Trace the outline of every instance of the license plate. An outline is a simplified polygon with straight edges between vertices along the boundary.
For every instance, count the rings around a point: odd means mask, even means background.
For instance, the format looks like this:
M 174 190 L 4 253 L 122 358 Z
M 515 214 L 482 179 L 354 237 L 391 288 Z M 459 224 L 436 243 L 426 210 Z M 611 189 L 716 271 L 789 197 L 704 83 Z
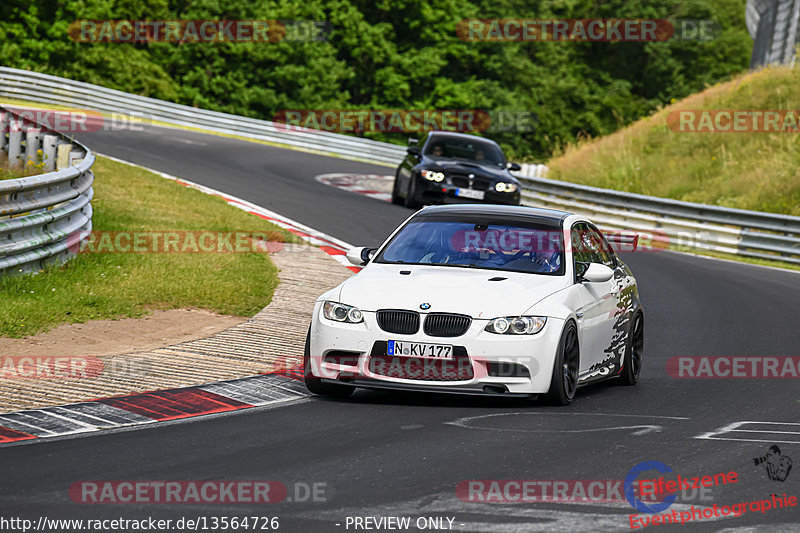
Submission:
M 403 341 L 388 341 L 387 351 L 387 355 L 391 356 L 414 357 L 418 357 L 440 359 L 453 359 L 453 345 L 447 345 L 418 343 Z
M 458 188 L 456 191 L 456 196 L 473 199 L 479 200 L 483 200 L 485 196 L 485 192 L 477 190 L 469 189 Z

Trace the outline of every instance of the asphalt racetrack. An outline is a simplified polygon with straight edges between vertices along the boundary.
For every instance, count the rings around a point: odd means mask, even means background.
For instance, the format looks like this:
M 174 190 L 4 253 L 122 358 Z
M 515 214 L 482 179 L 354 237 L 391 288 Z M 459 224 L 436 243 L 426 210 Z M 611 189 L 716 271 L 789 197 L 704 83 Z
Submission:
M 738 483 L 713 488 L 710 496 L 682 495 L 670 510 L 762 500 L 774 494 L 800 495 L 800 472 L 796 467 L 783 482 L 769 480 L 764 466 L 754 462 L 776 443 L 784 455 L 800 462 L 800 395 L 796 379 L 676 379 L 666 374 L 667 359 L 678 356 L 800 356 L 800 274 L 666 252 L 643 252 L 623 255 L 637 277 L 645 310 L 645 358 L 642 378 L 635 388 L 608 383 L 581 389 L 571 407 L 555 408 L 536 402 L 426 394 L 358 391 L 349 401 L 309 398 L 275 409 L 250 409 L 236 413 L 6 447 L 0 450 L 0 513 L 4 516 L 95 519 L 260 516 L 279 517 L 279 531 L 337 532 L 358 530 L 354 517 L 408 516 L 441 518 L 443 527 L 456 531 L 528 532 L 541 531 L 626 531 L 634 509 L 626 502 L 485 503 L 458 497 L 457 486 L 470 480 L 623 480 L 634 465 L 647 460 L 659 461 L 684 476 L 694 477 L 736 471 Z M 144 131 L 97 132 L 78 137 L 93 150 L 188 179 L 252 202 L 355 245 L 377 245 L 412 212 L 405 208 L 333 188 L 313 180 L 316 175 L 333 172 L 392 174 L 393 169 L 175 129 L 145 127 Z M 285 501 L 272 504 L 77 504 L 67 494 L 72 483 L 85 480 L 277 480 L 290 490 Z M 650 526 L 648 530 L 682 528 L 692 531 L 800 531 L 800 507 L 788 507 L 684 525 Z M 303 488 L 316 483 L 319 490 L 315 502 Z

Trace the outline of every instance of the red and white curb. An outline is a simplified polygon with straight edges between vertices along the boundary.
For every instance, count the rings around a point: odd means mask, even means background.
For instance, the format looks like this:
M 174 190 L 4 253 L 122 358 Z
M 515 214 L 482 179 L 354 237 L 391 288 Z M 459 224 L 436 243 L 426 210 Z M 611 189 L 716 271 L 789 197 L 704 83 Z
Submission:
M 286 403 L 306 398 L 310 396 L 302 380 L 302 370 L 298 368 L 274 373 L 186 388 L 156 391 L 101 399 L 60 406 L 21 411 L 0 415 L 0 444 L 72 435 L 181 419 Z
M 268 221 L 298 236 L 306 242 L 318 247 L 353 272 L 360 272 L 360 268 L 352 265 L 344 256 L 349 249 L 354 247 L 348 243 L 279 214 L 242 199 L 191 181 L 104 154 L 96 154 L 110 160 L 142 169 L 153 173 L 182 185 L 204 193 L 222 198 L 229 204 Z
M 394 180 L 394 176 L 370 174 L 353 174 L 333 173 L 320 175 L 315 177 L 316 180 L 327 185 L 346 191 L 366 196 L 387 202 L 391 202 L 391 192 L 385 192 L 391 190 Z

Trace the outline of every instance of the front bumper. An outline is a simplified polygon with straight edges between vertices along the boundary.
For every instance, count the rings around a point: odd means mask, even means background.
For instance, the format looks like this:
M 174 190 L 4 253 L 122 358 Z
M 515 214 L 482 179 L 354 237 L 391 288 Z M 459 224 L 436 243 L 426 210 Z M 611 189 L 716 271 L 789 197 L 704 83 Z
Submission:
M 478 394 L 482 393 L 541 394 L 549 390 L 555 357 L 564 322 L 559 319 L 549 318 L 544 328 L 537 335 L 522 336 L 493 334 L 483 330 L 489 320 L 474 319 L 466 333 L 458 337 L 431 337 L 420 331 L 413 335 L 403 335 L 384 332 L 378 325 L 375 312 L 363 311 L 364 322 L 356 324 L 334 322 L 321 316 L 321 302 L 316 303 L 312 322 L 310 342 L 312 374 L 325 380 L 373 388 L 387 388 Z M 382 355 L 381 358 L 391 360 L 392 368 L 401 371 L 375 373 L 379 367 L 370 365 L 371 359 L 378 356 L 388 340 L 453 345 L 457 356 L 450 366 L 444 361 L 445 371 L 437 375 L 435 365 L 441 362 L 416 358 Z M 469 366 L 468 372 L 447 372 L 460 366 Z M 498 372 L 498 368 L 515 368 L 514 372 Z M 528 372 L 517 372 L 522 366 Z
M 429 204 L 448 204 L 479 203 L 513 205 L 520 205 L 521 197 L 519 189 L 512 193 L 498 192 L 494 189 L 484 190 L 484 199 L 480 200 L 458 196 L 456 192 L 459 187 L 445 183 L 436 183 L 421 179 L 418 179 L 416 185 L 416 200 L 422 203 Z

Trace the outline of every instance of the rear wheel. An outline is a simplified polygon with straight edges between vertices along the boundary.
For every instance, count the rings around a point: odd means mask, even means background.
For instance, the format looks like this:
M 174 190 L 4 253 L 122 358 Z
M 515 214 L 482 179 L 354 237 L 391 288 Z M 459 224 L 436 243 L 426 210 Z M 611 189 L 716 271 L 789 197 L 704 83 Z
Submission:
M 579 363 L 580 359 L 577 328 L 574 322 L 569 322 L 562 333 L 554 365 L 548 397 L 552 404 L 565 406 L 571 403 L 577 390 Z
M 638 381 L 642 365 L 644 353 L 643 324 L 643 317 L 642 313 L 635 313 L 629 335 L 621 373 L 619 383 L 625 385 L 635 385 Z
M 323 383 L 321 379 L 313 375 L 311 364 L 310 345 L 310 326 L 309 328 L 306 340 L 304 354 L 304 378 L 307 389 L 313 394 L 337 398 L 348 398 L 354 391 L 354 387 L 350 386 L 335 384 Z

